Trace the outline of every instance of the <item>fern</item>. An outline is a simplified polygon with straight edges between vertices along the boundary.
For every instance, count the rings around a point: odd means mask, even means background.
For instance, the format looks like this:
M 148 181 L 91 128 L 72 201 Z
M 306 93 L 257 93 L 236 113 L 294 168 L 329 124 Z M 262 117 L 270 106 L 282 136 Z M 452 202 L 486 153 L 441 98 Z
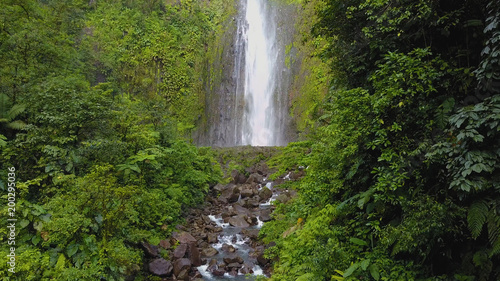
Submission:
M 492 246 L 492 249 L 490 255 L 491 256 L 498 254 L 500 254 L 500 216 L 497 215 L 494 210 L 496 209 L 496 204 L 494 204 L 490 211 L 488 215 L 487 221 L 488 229 L 488 237 L 490 242 Z
M 497 207 L 497 203 L 494 201 L 488 203 L 484 201 L 476 201 L 470 206 L 467 219 L 468 220 L 469 228 L 474 239 L 478 238 L 482 231 L 483 227 L 486 223 L 488 232 L 488 239 L 492 247 L 490 253 L 490 257 L 495 255 L 500 254 L 500 217 L 496 211 Z
M 476 201 L 470 206 L 467 218 L 469 229 L 474 239 L 477 239 L 481 233 L 484 224 L 485 224 L 488 213 L 488 206 L 486 202 L 482 201 Z

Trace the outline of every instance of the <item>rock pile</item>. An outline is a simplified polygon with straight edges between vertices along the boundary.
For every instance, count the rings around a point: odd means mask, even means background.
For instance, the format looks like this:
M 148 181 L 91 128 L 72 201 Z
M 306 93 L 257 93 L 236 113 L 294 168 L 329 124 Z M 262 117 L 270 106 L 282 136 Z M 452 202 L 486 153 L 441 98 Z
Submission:
M 272 220 L 272 205 L 265 209 L 260 208 L 261 204 L 269 201 L 273 195 L 272 187 L 265 179 L 271 173 L 265 164 L 260 163 L 258 167 L 247 168 L 248 177 L 235 170 L 231 173 L 233 181 L 227 185 L 218 184 L 211 188 L 211 192 L 202 208 L 192 210 L 188 216 L 186 226 L 177 226 L 178 231 L 173 233 L 172 237 L 168 240 L 162 240 L 158 246 L 143 243 L 144 252 L 148 258 L 147 268 L 151 274 L 161 277 L 165 280 L 203 280 L 202 274 L 196 269 L 201 265 L 207 265 L 207 271 L 214 276 L 233 275 L 253 273 L 256 263 L 268 274 L 271 266 L 263 254 L 266 247 L 257 241 L 259 230 L 256 226 L 260 223 Z M 223 229 L 221 225 L 208 216 L 214 214 L 221 215 L 223 222 L 241 230 L 239 234 L 250 248 L 248 256 L 244 258 L 238 253 L 233 245 L 224 244 L 218 249 L 211 246 L 220 242 L 219 238 Z M 283 192 L 274 195 L 280 197 L 283 202 L 288 201 L 294 194 L 290 192 Z M 159 249 L 163 249 L 167 252 L 168 260 L 161 257 Z M 221 259 L 219 254 L 223 254 L 225 258 Z M 219 259 L 213 258 L 218 255 Z

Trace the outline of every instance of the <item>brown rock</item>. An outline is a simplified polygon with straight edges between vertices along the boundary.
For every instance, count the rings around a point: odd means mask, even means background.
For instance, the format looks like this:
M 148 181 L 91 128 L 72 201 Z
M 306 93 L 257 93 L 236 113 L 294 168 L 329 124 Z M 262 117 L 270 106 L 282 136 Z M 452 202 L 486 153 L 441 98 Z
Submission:
M 242 184 L 246 182 L 246 177 L 237 170 L 233 170 L 231 173 L 231 177 L 233 178 L 233 183 L 236 184 Z
M 243 185 L 245 186 L 242 186 L 240 194 L 241 194 L 241 198 L 246 198 L 251 197 L 255 194 L 253 189 L 252 186 L 248 185 Z
M 247 184 L 256 183 L 262 183 L 263 179 L 263 176 L 258 174 L 259 173 L 254 173 L 250 175 L 246 182 Z
M 233 215 L 248 215 L 252 212 L 246 208 L 242 206 L 237 203 L 232 205 Z
M 259 200 L 256 198 L 248 198 L 245 202 L 244 206 L 248 208 L 252 208 L 259 207 Z
M 239 215 L 237 216 L 231 217 L 228 222 L 229 222 L 230 225 L 237 227 L 243 227 L 241 228 L 249 227 L 250 225 L 246 220 L 246 216 L 244 215 Z
M 287 203 L 290 199 L 290 198 L 287 193 L 283 193 L 279 194 L 276 198 L 276 201 L 283 203 Z
M 259 229 L 244 229 L 240 232 L 244 235 L 254 240 L 256 240 L 258 237 L 259 233 Z
M 191 262 L 189 259 L 185 258 L 182 258 L 175 261 L 173 266 L 174 274 L 174 275 L 178 277 L 183 270 L 187 270 L 189 273 L 189 271 L 191 268 Z
M 229 187 L 223 191 L 219 198 L 224 198 L 226 199 L 228 203 L 233 203 L 238 201 L 240 195 L 240 191 L 238 187 L 234 185 L 230 187 Z
M 218 235 L 215 233 L 210 233 L 207 235 L 207 239 L 208 243 L 213 244 L 213 243 L 217 243 L 218 241 Z
M 196 248 L 196 243 L 191 243 L 188 245 L 188 249 L 187 251 L 189 259 L 190 259 L 193 266 L 197 267 L 203 264 L 200 253 L 197 247 Z
M 190 233 L 186 232 L 183 232 L 179 233 L 174 233 L 173 236 L 180 244 L 188 244 L 192 242 L 196 242 L 197 241 Z
M 201 251 L 201 255 L 205 257 L 210 257 L 214 256 L 218 254 L 218 252 L 215 248 L 211 247 L 207 247 L 209 248 L 205 248 Z
M 189 270 L 191 269 L 184 269 L 180 271 L 178 275 L 176 275 L 177 280 L 189 280 Z
M 259 219 L 264 222 L 267 222 L 271 220 L 271 210 L 269 209 L 264 209 L 262 210 L 261 210 L 260 214 Z
M 259 265 L 264 266 L 270 261 L 266 258 L 265 258 L 263 253 L 260 253 L 257 257 L 257 261 Z
M 170 242 L 167 240 L 161 240 L 159 244 L 159 246 L 165 249 L 169 249 L 171 246 Z
M 173 267 L 170 261 L 166 261 L 166 260 L 162 258 L 158 258 L 149 263 L 149 271 L 154 274 L 160 276 L 165 276 L 170 275 L 173 269 Z
M 184 257 L 187 250 L 187 244 L 181 244 L 177 246 L 173 253 L 174 260 L 175 259 L 179 259 Z
M 232 253 L 234 253 L 236 250 L 234 246 L 224 243 L 222 246 L 222 251 Z
M 158 251 L 158 247 L 150 244 L 146 242 L 142 242 L 142 245 L 146 253 L 147 254 L 151 257 L 157 257 L 159 256 Z
M 227 264 L 236 263 L 240 263 L 241 265 L 244 261 L 241 257 L 235 254 L 231 254 L 226 257 L 223 258 L 223 261 Z
M 263 187 L 259 192 L 260 202 L 266 201 L 273 196 L 272 192 L 269 188 L 265 187 Z
M 221 192 L 227 187 L 219 183 L 213 187 L 214 190 L 220 193 Z

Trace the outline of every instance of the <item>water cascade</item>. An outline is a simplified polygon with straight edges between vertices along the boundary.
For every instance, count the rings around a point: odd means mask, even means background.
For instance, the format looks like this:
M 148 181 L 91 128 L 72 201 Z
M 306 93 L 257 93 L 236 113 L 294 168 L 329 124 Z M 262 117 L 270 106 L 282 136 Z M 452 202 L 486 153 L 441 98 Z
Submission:
M 295 72 L 294 67 L 287 66 L 285 62 L 290 59 L 291 54 L 286 52 L 286 48 L 293 42 L 295 8 L 290 5 L 281 4 L 276 1 L 256 0 L 240 0 L 237 13 L 228 24 L 225 33 L 216 49 L 220 50 L 214 62 L 208 66 L 211 77 L 207 83 L 205 116 L 199 130 L 194 137 L 200 145 L 220 146 L 225 147 L 244 145 L 261 146 L 276 146 L 285 145 L 295 138 L 289 114 L 290 105 L 288 97 Z
M 271 17 L 267 16 L 265 4 L 268 1 L 260 0 L 248 0 L 247 2 L 245 18 L 247 26 L 244 35 L 246 43 L 245 54 L 245 68 L 244 90 L 245 110 L 243 115 L 242 138 L 242 144 L 249 144 L 255 146 L 265 146 L 276 145 L 276 137 L 279 133 L 279 129 L 275 105 L 273 98 L 275 94 L 276 86 L 277 55 L 276 44 L 276 29 Z

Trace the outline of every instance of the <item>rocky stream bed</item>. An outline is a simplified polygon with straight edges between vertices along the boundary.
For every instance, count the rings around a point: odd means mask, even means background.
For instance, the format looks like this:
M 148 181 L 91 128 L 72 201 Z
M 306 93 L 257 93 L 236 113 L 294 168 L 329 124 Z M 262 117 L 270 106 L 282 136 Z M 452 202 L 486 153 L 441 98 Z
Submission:
M 204 205 L 190 211 L 186 225 L 178 227 L 170 239 L 162 240 L 159 245 L 142 244 L 148 258 L 145 268 L 152 274 L 160 277 L 164 280 L 255 280 L 258 275 L 270 276 L 271 272 L 270 262 L 263 255 L 265 249 L 271 245 L 264 245 L 257 240 L 260 229 L 264 222 L 272 220 L 272 212 L 274 208 L 272 201 L 277 200 L 285 203 L 293 196 L 295 192 L 275 187 L 287 180 L 291 180 L 301 177 L 305 171 L 285 174 L 274 181 L 267 180 L 271 172 L 263 162 L 259 164 L 246 169 L 248 177 L 235 170 L 231 172 L 232 182 L 226 185 L 218 184 L 211 188 L 210 194 L 206 198 Z M 160 257 L 159 253 L 160 247 L 168 251 L 168 260 Z

